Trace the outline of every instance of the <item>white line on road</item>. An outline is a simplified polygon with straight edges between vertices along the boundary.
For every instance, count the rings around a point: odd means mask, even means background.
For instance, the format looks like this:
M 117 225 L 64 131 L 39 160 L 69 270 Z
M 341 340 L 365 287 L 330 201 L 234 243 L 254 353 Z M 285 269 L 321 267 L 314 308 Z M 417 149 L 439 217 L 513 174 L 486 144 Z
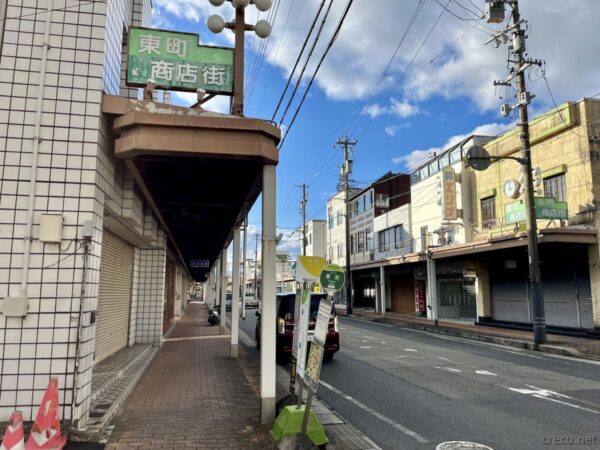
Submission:
M 415 349 L 405 348 L 404 351 L 409 352 L 417 352 L 417 350 Z
M 497 376 L 497 374 L 484 370 L 476 370 L 476 374 L 491 376 Z
M 550 401 L 596 414 L 600 414 L 600 411 L 584 407 L 555 398 L 556 397 L 572 400 L 576 400 L 566 395 L 545 389 L 541 388 L 538 388 L 534 386 L 529 386 L 534 389 L 507 388 L 511 391 L 526 395 L 530 395 L 536 398 L 542 399 Z
M 359 346 L 359 348 L 364 349 L 370 349 L 373 347 L 367 346 Z
M 447 367 L 433 366 L 434 368 L 450 372 L 455 373 L 461 373 L 461 370 L 453 368 Z
M 326 388 L 356 405 L 357 406 L 378 419 L 391 426 L 395 429 L 423 444 L 430 443 L 427 439 L 416 432 L 394 421 L 388 417 L 374 410 L 368 406 L 348 395 L 327 383 L 321 380 L 318 382 Z

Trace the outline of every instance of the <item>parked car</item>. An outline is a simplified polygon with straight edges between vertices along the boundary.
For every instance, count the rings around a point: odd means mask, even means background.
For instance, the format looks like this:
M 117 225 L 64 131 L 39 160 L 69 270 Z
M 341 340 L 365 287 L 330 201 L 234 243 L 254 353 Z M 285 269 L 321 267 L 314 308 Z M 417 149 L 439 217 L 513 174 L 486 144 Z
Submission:
M 294 326 L 294 313 L 295 293 L 283 293 L 276 296 L 277 310 L 276 323 L 276 346 L 278 359 L 291 354 L 292 350 Z M 338 320 L 335 308 L 332 308 L 327 335 L 326 337 L 324 359 L 329 361 L 333 356 L 340 349 L 339 339 Z M 312 339 L 317 318 L 320 301 L 326 297 L 326 294 L 318 294 L 312 293 L 311 300 L 309 322 L 309 343 Z M 256 312 L 257 318 L 255 332 L 255 338 L 258 348 L 260 348 L 260 338 L 261 314 L 259 310 Z
M 226 293 L 226 311 L 231 311 L 232 309 L 232 294 L 230 293 Z
M 250 295 L 246 294 L 245 299 L 245 304 L 246 308 L 259 308 L 260 304 L 260 300 L 256 299 L 254 295 Z

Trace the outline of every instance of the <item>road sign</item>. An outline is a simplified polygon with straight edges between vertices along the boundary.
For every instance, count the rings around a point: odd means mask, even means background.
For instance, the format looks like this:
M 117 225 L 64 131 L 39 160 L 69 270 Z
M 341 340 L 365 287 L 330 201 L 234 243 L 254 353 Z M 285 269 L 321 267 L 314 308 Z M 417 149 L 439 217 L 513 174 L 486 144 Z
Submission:
M 296 352 L 297 356 L 297 361 L 296 372 L 299 377 L 304 377 L 304 370 L 306 358 L 306 351 L 308 343 L 308 331 L 311 300 L 311 293 L 309 289 L 303 289 L 301 294 L 300 315 L 297 329 L 294 334 L 298 333 L 297 342 L 297 348 Z
M 327 333 L 329 326 L 329 322 L 331 314 L 332 304 L 331 300 L 325 299 L 320 301 L 315 327 L 314 336 L 314 341 L 318 342 L 325 346 Z
M 489 154 L 483 147 L 479 146 L 472 146 L 467 152 L 467 164 L 475 170 L 480 171 L 486 170 L 491 164 L 491 159 Z
M 568 207 L 567 202 L 559 202 L 550 197 L 535 197 L 535 215 L 537 220 L 568 220 Z M 510 224 L 525 221 L 526 219 L 526 211 L 525 204 L 520 202 L 514 202 L 505 206 L 506 224 Z
M 297 282 L 310 281 L 317 281 L 325 265 L 325 260 L 323 257 L 307 256 L 299 256 L 296 265 L 296 271 L 295 278 Z
M 231 95 L 233 91 L 233 49 L 229 48 L 206 46 L 198 45 L 198 34 L 176 32 L 134 27 L 130 28 L 128 50 L 127 75 L 127 86 L 145 87 L 149 79 L 153 80 L 158 88 L 173 90 L 195 92 L 199 89 L 203 89 L 208 93 L 213 93 Z
M 448 166 L 443 169 L 443 219 L 446 220 L 456 220 L 458 217 L 457 203 L 456 186 L 456 172 L 452 166 Z
M 345 283 L 345 272 L 339 265 L 331 264 L 324 267 L 323 268 L 320 275 L 320 279 L 323 290 L 329 293 L 337 292 L 337 291 L 341 290 Z
M 190 262 L 190 267 L 193 268 L 209 268 L 209 260 L 207 259 L 192 259 Z

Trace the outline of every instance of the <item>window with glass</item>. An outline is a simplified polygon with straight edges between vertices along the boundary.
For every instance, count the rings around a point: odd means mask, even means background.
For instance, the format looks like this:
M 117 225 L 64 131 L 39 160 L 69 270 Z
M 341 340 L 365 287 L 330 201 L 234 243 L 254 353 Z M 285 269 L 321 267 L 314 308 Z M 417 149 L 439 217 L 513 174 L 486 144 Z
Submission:
M 344 252 L 343 245 L 342 243 L 338 243 L 337 246 L 337 257 L 340 258 L 344 256 Z
M 492 196 L 481 200 L 481 208 L 482 226 L 485 228 L 491 228 L 496 226 L 496 197 Z
M 332 229 L 334 226 L 334 220 L 333 215 L 330 214 L 328 217 L 328 225 L 329 229 Z
M 459 162 L 461 159 L 461 150 L 460 148 L 456 148 L 450 152 L 450 164 L 453 164 Z
M 563 173 L 559 175 L 543 179 L 544 187 L 544 193 L 546 197 L 551 197 L 558 201 L 564 202 L 567 200 L 566 189 L 566 174 Z
M 370 191 L 365 194 L 365 208 L 364 206 L 365 211 L 367 211 L 372 208 L 373 200 L 373 196 L 372 198 L 373 193 L 374 192 Z
M 388 251 L 394 249 L 399 249 L 402 247 L 403 231 L 403 225 L 398 225 L 393 227 L 383 230 L 378 233 L 378 247 L 380 252 Z
M 359 253 L 366 251 L 365 250 L 365 236 L 364 232 L 360 231 L 362 232 L 357 233 L 357 249 Z
M 336 221 L 337 219 L 337 225 L 339 225 L 343 224 L 343 221 L 344 217 L 341 211 L 338 211 Z
M 429 171 L 430 175 L 432 175 L 438 172 L 439 168 L 438 160 L 435 160 L 429 164 Z
M 365 210 L 364 205 L 364 196 L 360 196 L 357 200 L 356 202 L 357 206 L 357 214 L 361 214 L 364 213 Z
M 373 248 L 373 233 L 371 227 L 367 227 L 365 231 L 366 249 L 368 251 L 372 250 Z

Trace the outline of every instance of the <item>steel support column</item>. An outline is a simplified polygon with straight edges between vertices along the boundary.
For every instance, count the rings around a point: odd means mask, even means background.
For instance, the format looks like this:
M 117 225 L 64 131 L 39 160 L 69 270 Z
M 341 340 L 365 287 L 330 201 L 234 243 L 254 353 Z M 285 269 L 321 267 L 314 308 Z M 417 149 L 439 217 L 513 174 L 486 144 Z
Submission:
M 386 313 L 386 301 L 385 294 L 386 290 L 385 275 L 385 268 L 384 266 L 380 266 L 380 302 L 381 300 L 380 307 L 380 312 L 384 317 Z
M 232 270 L 232 298 L 231 321 L 231 348 L 230 355 L 233 359 L 238 357 L 238 344 L 239 322 L 240 278 L 240 228 L 236 227 L 234 230 L 233 241 Z
M 436 265 L 435 260 L 428 256 L 427 263 L 427 294 L 429 305 L 431 312 L 431 318 L 435 326 L 439 325 L 438 324 L 438 309 L 437 288 L 437 284 Z
M 276 288 L 275 284 L 276 276 L 276 170 L 275 165 L 264 165 L 262 179 L 263 183 L 262 196 L 262 251 L 261 262 L 262 266 L 261 331 L 260 375 L 261 413 L 261 424 L 269 424 L 274 422 L 276 410 L 276 345 L 275 341 L 276 317 Z

